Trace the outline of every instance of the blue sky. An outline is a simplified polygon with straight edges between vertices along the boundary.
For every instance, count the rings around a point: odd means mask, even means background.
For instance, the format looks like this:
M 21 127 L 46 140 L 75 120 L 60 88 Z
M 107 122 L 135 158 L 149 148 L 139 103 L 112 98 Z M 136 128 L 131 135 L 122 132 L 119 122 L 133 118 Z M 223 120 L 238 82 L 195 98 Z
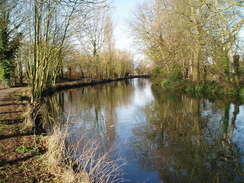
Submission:
M 131 33 L 130 34 L 129 22 L 132 21 L 133 17 L 133 11 L 135 11 L 137 4 L 139 4 L 144 0 L 113 0 L 113 16 L 115 27 L 115 35 L 116 47 L 120 49 L 126 49 L 134 53 L 136 52 L 133 45 L 133 39 Z

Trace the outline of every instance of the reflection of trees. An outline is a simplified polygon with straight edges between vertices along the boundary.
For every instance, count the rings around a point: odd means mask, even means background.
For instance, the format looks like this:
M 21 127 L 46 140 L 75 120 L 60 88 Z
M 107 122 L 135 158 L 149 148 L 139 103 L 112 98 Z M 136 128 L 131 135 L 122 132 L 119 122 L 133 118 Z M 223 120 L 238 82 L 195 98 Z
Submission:
M 99 85 L 91 87 L 86 87 L 78 89 L 73 89 L 59 93 L 58 96 L 63 95 L 64 102 L 62 107 L 64 112 L 67 118 L 69 116 L 71 122 L 76 122 L 74 123 L 80 124 L 79 128 L 79 133 L 84 133 L 84 131 L 91 136 L 98 136 L 108 142 L 113 141 L 115 137 L 115 130 L 116 114 L 114 110 L 121 105 L 125 105 L 129 104 L 133 91 L 133 87 L 130 81 L 115 82 L 108 84 Z
M 142 79 L 139 79 L 135 80 L 137 83 L 137 87 L 138 89 L 142 89 L 145 88 L 147 81 L 147 80 Z
M 231 144 L 231 138 L 233 134 L 233 128 L 238 112 L 239 106 L 235 105 L 232 118 L 230 120 L 229 112 L 230 104 L 222 105 L 217 103 L 212 103 L 206 100 L 189 98 L 181 95 L 173 95 L 161 93 L 154 89 L 155 102 L 149 105 L 145 108 L 145 112 L 150 123 L 140 126 L 134 129 L 134 136 L 131 143 L 134 147 L 137 154 L 136 156 L 144 166 L 151 170 L 155 170 L 159 172 L 161 179 L 165 182 L 233 182 L 240 171 L 240 162 L 238 150 L 232 142 Z M 215 106 L 221 106 L 217 110 Z
M 38 114 L 37 120 L 36 120 L 39 124 L 39 128 L 47 130 L 51 130 L 53 127 L 54 126 L 58 124 L 62 124 L 64 120 L 64 119 L 61 115 L 63 111 L 64 96 L 61 92 L 61 94 L 57 96 L 56 95 L 44 98 L 40 107 Z

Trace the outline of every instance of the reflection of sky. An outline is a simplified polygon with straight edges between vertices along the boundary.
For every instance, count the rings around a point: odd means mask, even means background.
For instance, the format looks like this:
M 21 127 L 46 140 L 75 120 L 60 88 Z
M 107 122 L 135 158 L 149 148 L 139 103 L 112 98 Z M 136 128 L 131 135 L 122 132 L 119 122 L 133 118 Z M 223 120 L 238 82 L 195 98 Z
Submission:
M 132 136 L 132 131 L 131 131 L 134 126 L 134 125 L 141 124 L 145 123 L 146 121 L 145 115 L 143 110 L 146 105 L 153 101 L 153 96 L 151 90 L 151 86 L 149 82 L 147 81 L 145 82 L 145 86 L 139 88 L 137 85 L 138 85 L 138 80 L 135 80 L 135 87 L 134 94 L 132 100 L 129 105 L 119 107 L 117 110 L 118 120 L 119 124 L 117 126 L 117 131 L 118 135 L 120 138 L 120 140 L 125 141 L 130 138 L 131 134 Z
M 159 166 L 164 169 L 163 165 L 156 165 L 162 161 L 156 162 L 154 160 L 173 161 L 177 158 L 176 148 L 184 153 L 184 144 L 173 144 L 173 147 L 165 146 L 161 150 L 165 152 L 164 156 L 157 157 L 157 154 L 150 153 L 150 156 L 144 156 L 143 152 L 140 148 L 136 150 L 135 145 L 139 145 L 143 149 L 150 152 L 154 152 L 152 148 L 159 147 L 158 144 L 153 144 L 147 137 L 153 130 L 153 126 L 147 118 L 145 112 L 145 107 L 151 104 L 155 100 L 151 90 L 151 85 L 148 80 L 138 79 L 134 79 L 127 87 L 129 94 L 122 99 L 128 101 L 114 106 L 111 111 L 116 117 L 110 121 L 106 115 L 109 109 L 108 105 L 103 105 L 101 106 L 99 115 L 97 116 L 98 120 L 96 122 L 95 109 L 93 105 L 84 107 L 85 106 L 80 105 L 81 100 L 77 100 L 82 94 L 84 98 L 86 95 L 79 91 L 73 93 L 73 97 L 69 97 L 69 93 L 66 91 L 64 108 L 72 114 L 71 127 L 72 137 L 78 139 L 89 131 L 88 138 L 97 137 L 107 145 L 114 147 L 115 155 L 126 159 L 128 162 L 124 169 L 127 174 L 125 177 L 134 182 L 159 182 L 160 179 L 159 174 L 155 168 L 149 168 L 152 167 Z M 201 113 L 207 121 L 203 137 L 207 139 L 207 145 L 209 145 L 220 139 L 223 134 L 223 120 L 224 110 L 221 108 L 215 108 L 216 104 L 206 101 L 201 107 Z M 244 106 L 241 106 L 239 114 L 236 121 L 236 128 L 232 140 L 241 150 L 244 154 Z M 234 109 L 234 105 L 231 105 L 229 119 L 231 120 Z M 159 144 L 160 142 L 160 133 L 155 133 L 155 138 Z M 111 103 L 111 97 L 109 92 L 107 95 L 99 97 L 106 97 Z M 138 130 L 144 134 L 146 139 L 137 134 Z M 188 172 L 176 172 L 175 173 L 184 175 Z M 177 170 L 169 169 L 170 173 Z M 142 163 L 143 158 L 145 158 L 145 164 Z M 127 93 L 127 90 L 124 88 L 123 92 Z M 172 153 L 172 156 L 167 154 L 168 152 Z M 244 166 L 244 155 L 242 161 Z M 112 138 L 106 138 L 111 135 Z M 100 91 L 99 87 L 96 91 Z M 110 90 L 108 91 L 112 92 L 115 90 Z M 186 150 L 186 154 L 190 152 Z M 147 164 L 148 161 L 151 165 Z
M 151 89 L 151 85 L 148 84 L 150 83 L 146 83 L 146 85 L 143 89 L 135 88 L 135 93 L 134 98 L 133 105 L 138 106 L 144 106 L 151 102 L 153 99 L 153 97 Z
M 136 157 L 135 159 L 135 153 L 133 147 L 129 145 L 131 139 L 134 135 L 133 130 L 134 129 L 140 126 L 144 126 L 147 122 L 146 117 L 144 111 L 145 106 L 150 103 L 154 100 L 151 89 L 151 85 L 149 81 L 145 80 L 144 86 L 139 86 L 138 80 L 136 78 L 134 81 L 134 86 L 133 97 L 129 105 L 120 106 L 116 110 L 117 116 L 116 133 L 118 138 L 116 141 L 115 148 L 118 155 L 126 159 L 127 165 L 123 168 L 125 172 L 129 172 L 129 175 L 125 176 L 132 182 L 138 183 L 141 182 L 156 182 L 160 179 L 158 174 L 154 171 L 150 171 L 147 167 L 142 167 L 140 163 Z

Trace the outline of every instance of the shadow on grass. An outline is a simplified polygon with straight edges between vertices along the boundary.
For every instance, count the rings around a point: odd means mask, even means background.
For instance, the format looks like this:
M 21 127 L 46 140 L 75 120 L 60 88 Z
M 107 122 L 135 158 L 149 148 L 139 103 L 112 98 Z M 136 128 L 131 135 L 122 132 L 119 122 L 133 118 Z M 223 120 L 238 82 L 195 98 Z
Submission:
M 0 126 L 1 124 L 4 125 L 12 125 L 22 123 L 24 121 L 24 117 L 23 119 L 5 119 L 1 120 L 0 118 Z
M 14 134 L 4 135 L 0 135 L 0 140 L 9 139 L 7 138 L 21 137 L 32 135 L 34 135 L 34 134 L 31 130 L 30 132 L 22 133 Z
M 2 167 L 8 165 L 12 165 L 25 161 L 29 160 L 29 159 L 40 155 L 45 153 L 46 151 L 47 150 L 42 150 L 37 153 L 34 153 L 27 155 L 23 157 L 17 158 L 13 160 L 0 159 L 0 167 Z
M 0 107 L 13 106 L 13 105 L 16 106 L 22 106 L 27 105 L 23 103 L 19 103 L 11 102 L 12 103 L 0 104 Z
M 9 114 L 22 113 L 25 111 L 11 111 L 9 112 L 0 112 L 0 115 Z

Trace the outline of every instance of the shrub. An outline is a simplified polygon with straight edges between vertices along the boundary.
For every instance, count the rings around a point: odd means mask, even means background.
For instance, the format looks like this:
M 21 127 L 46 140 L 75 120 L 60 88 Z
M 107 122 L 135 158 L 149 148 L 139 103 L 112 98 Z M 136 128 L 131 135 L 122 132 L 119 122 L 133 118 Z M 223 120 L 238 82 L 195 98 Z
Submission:
M 181 89 L 184 84 L 182 73 L 178 71 L 174 71 L 174 72 L 169 73 L 165 75 L 165 77 L 166 79 L 161 82 L 161 86 L 162 86 L 169 89 L 173 89 L 178 88 L 176 89 Z
M 183 76 L 181 72 L 176 70 L 176 71 L 173 72 L 168 75 L 168 80 L 172 82 L 178 81 L 183 79 Z

